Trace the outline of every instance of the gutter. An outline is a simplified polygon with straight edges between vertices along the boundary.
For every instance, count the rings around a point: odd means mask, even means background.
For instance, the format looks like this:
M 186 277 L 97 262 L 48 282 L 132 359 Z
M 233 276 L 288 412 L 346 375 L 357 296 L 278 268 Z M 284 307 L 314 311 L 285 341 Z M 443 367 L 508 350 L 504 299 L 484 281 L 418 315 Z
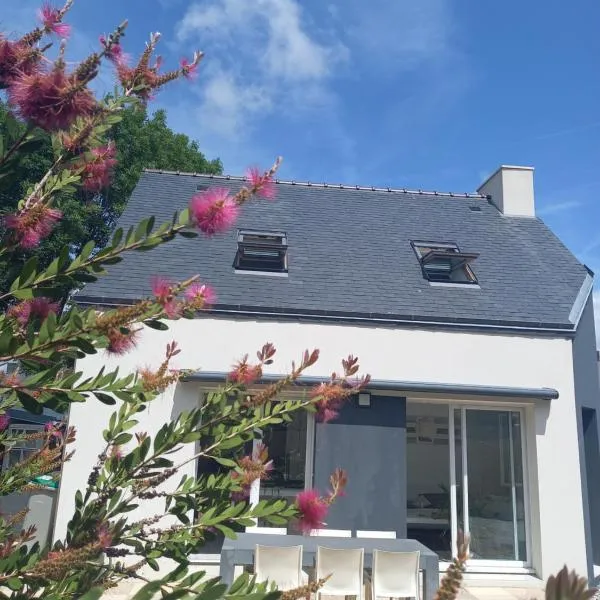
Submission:
M 382 380 L 372 379 L 369 383 L 369 389 L 374 390 L 421 393 L 442 394 L 448 395 L 505 397 L 525 399 L 536 399 L 553 400 L 559 397 L 558 391 L 551 388 L 536 388 L 459 384 Z M 202 371 L 185 376 L 182 381 L 206 383 L 223 383 L 227 377 L 227 373 L 221 372 L 206 372 Z M 293 386 L 311 387 L 327 381 L 326 377 L 302 376 L 296 380 Z M 266 374 L 256 384 L 269 384 L 281 380 L 285 375 Z
M 214 306 L 209 309 L 201 311 L 198 317 L 236 317 L 252 319 L 262 318 L 267 319 L 318 322 L 337 324 L 347 323 L 361 325 L 389 326 L 393 327 L 406 326 L 429 328 L 440 328 L 453 330 L 488 333 L 494 331 L 501 333 L 511 333 L 523 335 L 549 335 L 569 338 L 575 336 L 575 330 L 571 324 L 565 325 L 554 323 L 518 323 L 506 321 L 466 320 L 456 319 L 452 320 L 436 319 L 431 319 L 415 316 L 403 316 L 371 314 L 331 313 L 303 311 L 298 310 L 254 309 L 244 307 Z M 79 305 L 110 308 L 132 304 L 134 299 L 108 299 L 101 297 L 84 297 L 76 299 Z

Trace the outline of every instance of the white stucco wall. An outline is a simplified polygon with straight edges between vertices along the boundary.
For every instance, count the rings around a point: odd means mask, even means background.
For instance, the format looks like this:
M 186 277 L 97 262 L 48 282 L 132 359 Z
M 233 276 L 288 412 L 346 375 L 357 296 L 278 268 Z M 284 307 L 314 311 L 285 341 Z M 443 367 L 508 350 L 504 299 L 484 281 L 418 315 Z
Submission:
M 529 428 L 532 437 L 529 448 L 531 477 L 536 484 L 532 489 L 534 567 L 543 578 L 565 565 L 586 573 L 585 545 L 572 362 L 571 341 L 559 338 L 533 338 L 520 336 L 344 326 L 305 323 L 240 321 L 204 318 L 193 321 L 175 321 L 168 332 L 145 330 L 136 352 L 116 359 L 102 354 L 87 358 L 79 367 L 91 374 L 104 365 L 108 369 L 118 365 L 124 372 L 147 365 L 157 366 L 162 359 L 166 343 L 177 339 L 182 350 L 174 367 L 228 372 L 235 360 L 248 353 L 252 356 L 267 340 L 277 347 L 276 361 L 270 368 L 275 374 L 287 371 L 292 360 L 298 360 L 304 349 L 320 348 L 320 361 L 306 374 L 327 376 L 340 368 L 340 359 L 351 353 L 359 357 L 362 371 L 376 379 L 521 387 L 548 387 L 558 389 L 559 400 L 531 402 Z M 56 532 L 61 537 L 72 512 L 74 492 L 85 485 L 87 476 L 103 446 L 101 431 L 113 409 L 95 401 L 72 406 L 70 422 L 78 428 L 75 455 L 65 470 L 61 486 Z M 140 429 L 153 433 L 177 411 L 197 401 L 199 390 L 197 384 L 187 383 L 167 392 L 140 415 Z M 159 508 L 145 502 L 142 509 L 146 515 L 154 514 Z

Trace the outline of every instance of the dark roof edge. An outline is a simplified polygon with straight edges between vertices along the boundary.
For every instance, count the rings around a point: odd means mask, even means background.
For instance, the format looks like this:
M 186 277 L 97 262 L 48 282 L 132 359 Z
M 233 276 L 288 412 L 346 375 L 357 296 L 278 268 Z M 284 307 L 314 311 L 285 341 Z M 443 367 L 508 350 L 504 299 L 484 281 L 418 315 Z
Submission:
M 472 199 L 487 200 L 488 196 L 477 193 L 463 193 L 415 190 L 400 188 L 365 186 L 345 184 L 302 182 L 290 180 L 282 180 L 276 179 L 275 183 L 279 184 L 292 185 L 307 187 L 326 188 L 350 190 L 386 192 L 402 193 L 414 195 L 425 195 L 445 197 L 469 198 Z M 207 174 L 192 172 L 186 172 L 146 168 L 143 172 L 154 174 L 163 174 L 189 176 L 202 177 L 219 180 L 240 181 L 246 181 L 246 178 L 242 176 L 222 175 Z
M 559 335 L 565 337 L 573 337 L 575 330 L 572 324 L 517 322 L 484 320 L 462 320 L 457 318 L 453 320 L 415 316 L 391 315 L 368 313 L 330 313 L 302 310 L 289 311 L 288 309 L 240 307 L 222 305 L 213 307 L 198 314 L 202 316 L 217 317 L 261 318 L 275 320 L 312 321 L 345 324 L 389 326 L 407 326 L 431 328 L 444 328 L 456 330 L 489 332 L 494 331 L 518 334 L 538 334 Z M 74 296 L 72 301 L 82 305 L 110 308 L 134 303 L 133 299 L 124 299 L 97 297 Z
M 368 388 L 372 390 L 442 394 L 450 394 L 464 396 L 486 396 L 531 399 L 540 399 L 553 400 L 559 397 L 558 391 L 551 388 L 532 388 L 463 384 L 458 384 L 385 380 L 371 379 Z M 228 373 L 218 372 L 204 372 L 200 371 L 184 377 L 181 381 L 191 381 L 211 383 L 219 383 L 225 381 Z M 326 381 L 327 377 L 302 376 L 295 381 L 293 386 L 314 386 Z M 262 384 L 268 384 L 281 380 L 285 375 L 269 375 L 263 376 L 257 383 Z

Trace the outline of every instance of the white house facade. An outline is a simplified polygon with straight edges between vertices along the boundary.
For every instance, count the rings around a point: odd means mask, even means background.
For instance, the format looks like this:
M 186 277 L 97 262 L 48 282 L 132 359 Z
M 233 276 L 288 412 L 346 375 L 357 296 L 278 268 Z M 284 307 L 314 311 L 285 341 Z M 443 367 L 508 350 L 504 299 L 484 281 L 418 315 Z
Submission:
M 135 351 L 117 359 L 99 353 L 80 364 L 86 374 L 117 366 L 124 372 L 161 363 L 166 343 L 176 339 L 182 351 L 175 366 L 195 372 L 185 381 L 169 389 L 140 416 L 140 430 L 153 434 L 172 416 L 201 402 L 204 394 L 224 380 L 235 360 L 271 341 L 277 349 L 276 360 L 265 373 L 265 381 L 285 372 L 304 349 L 319 348 L 321 357 L 302 383 L 309 384 L 326 379 L 350 352 L 359 357 L 362 372 L 373 377 L 366 394 L 348 401 L 335 421 L 323 425 L 305 414 L 265 434 L 275 465 L 274 477 L 254 489 L 252 497 L 291 496 L 304 487 L 325 488 L 330 471 L 341 466 L 350 474 L 347 494 L 332 507 L 327 526 L 341 529 L 394 530 L 398 537 L 416 538 L 448 561 L 452 559 L 460 530 L 471 534 L 470 571 L 496 577 L 546 577 L 566 565 L 591 576 L 600 559 L 600 463 L 597 415 L 599 396 L 590 274 L 534 215 L 533 172 L 525 167 L 502 167 L 473 195 L 458 195 L 281 183 L 278 203 L 249 205 L 236 232 L 215 240 L 178 240 L 171 255 L 169 246 L 127 259 L 99 283 L 84 288 L 78 301 L 100 307 L 124 303 L 147 294 L 153 273 L 180 279 L 197 272 L 216 287 L 218 299 L 213 309 L 193 320 L 174 321 L 167 332 L 145 329 Z M 78 429 L 74 456 L 63 470 L 54 534 L 63 535 L 72 512 L 75 490 L 82 488 L 103 446 L 102 429 L 113 409 L 97 402 L 72 405 L 69 422 Z M 136 189 L 121 224 L 129 225 L 140 212 L 169 213 L 175 203 L 183 207 L 194 192 L 209 185 L 240 186 L 238 179 L 147 172 Z M 263 268 L 259 254 L 251 254 L 258 235 L 262 244 L 279 244 Z M 138 510 L 147 516 L 163 512 L 158 502 L 147 502 Z M 188 464 L 190 475 L 203 466 Z M 288 393 L 302 393 L 302 384 Z

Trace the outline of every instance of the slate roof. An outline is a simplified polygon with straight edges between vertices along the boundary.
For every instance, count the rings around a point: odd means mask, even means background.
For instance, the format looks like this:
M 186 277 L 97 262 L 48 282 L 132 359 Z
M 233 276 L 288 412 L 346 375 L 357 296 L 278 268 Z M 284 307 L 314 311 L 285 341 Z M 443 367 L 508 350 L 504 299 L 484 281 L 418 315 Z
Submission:
M 243 207 L 238 228 L 285 231 L 288 237 L 289 277 L 236 273 L 232 266 L 236 250 L 236 229 L 213 238 L 177 239 L 149 252 L 129 253 L 121 264 L 111 266 L 108 275 L 85 287 L 76 297 L 79 302 L 106 304 L 131 301 L 149 294 L 151 276 L 158 273 L 177 281 L 198 273 L 217 290 L 218 302 L 214 310 L 326 318 L 473 324 L 533 328 L 573 329 L 569 316 L 588 272 L 540 219 L 504 216 L 487 199 L 476 194 L 457 195 L 320 186 L 279 182 L 277 201 L 256 201 Z M 153 213 L 159 223 L 171 218 L 175 209 L 184 208 L 200 184 L 216 185 L 238 190 L 243 183 L 241 179 L 148 171 L 142 176 L 118 224 L 126 228 Z M 410 241 L 456 242 L 462 251 L 480 253 L 473 265 L 480 286 L 434 286 L 424 279 Z

